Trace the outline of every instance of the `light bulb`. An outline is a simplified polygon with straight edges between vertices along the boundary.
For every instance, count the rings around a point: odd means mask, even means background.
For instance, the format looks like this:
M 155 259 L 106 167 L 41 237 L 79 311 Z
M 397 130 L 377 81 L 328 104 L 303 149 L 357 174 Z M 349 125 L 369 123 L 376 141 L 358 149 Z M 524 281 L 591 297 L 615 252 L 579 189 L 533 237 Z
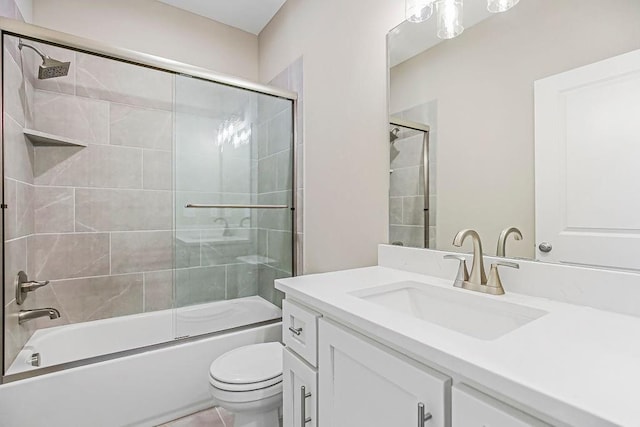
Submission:
M 405 5 L 405 14 L 406 20 L 410 22 L 417 23 L 425 21 L 430 18 L 433 12 L 433 2 L 436 0 L 406 0 Z
M 436 2 L 437 16 L 437 36 L 442 39 L 451 39 L 461 34 L 465 30 L 462 24 L 463 14 L 463 5 L 462 0 L 441 0 Z
M 510 9 L 516 5 L 520 0 L 487 0 L 487 10 L 492 13 L 497 13 L 504 12 Z

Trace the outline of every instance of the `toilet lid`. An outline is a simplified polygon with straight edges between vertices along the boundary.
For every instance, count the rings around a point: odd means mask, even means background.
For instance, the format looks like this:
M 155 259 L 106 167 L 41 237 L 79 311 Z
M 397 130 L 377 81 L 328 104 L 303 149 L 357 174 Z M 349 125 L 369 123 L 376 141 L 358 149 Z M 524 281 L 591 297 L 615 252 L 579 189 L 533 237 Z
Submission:
M 277 342 L 268 343 L 255 344 L 237 348 L 226 353 L 217 358 L 210 366 L 210 374 L 211 378 L 220 382 L 231 384 L 251 384 L 263 382 L 282 376 L 283 352 L 283 348 L 281 344 Z

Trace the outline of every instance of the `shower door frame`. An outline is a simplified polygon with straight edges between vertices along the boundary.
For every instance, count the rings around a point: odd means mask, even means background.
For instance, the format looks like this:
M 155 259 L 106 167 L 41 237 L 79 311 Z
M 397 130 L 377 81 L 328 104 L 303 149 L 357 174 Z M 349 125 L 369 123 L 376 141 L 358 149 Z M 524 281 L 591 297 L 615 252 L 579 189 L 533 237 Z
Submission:
M 297 113 L 298 93 L 254 82 L 165 58 L 98 42 L 93 40 L 5 18 L 0 18 L 0 34 L 3 50 L 5 35 L 46 43 L 56 46 L 156 70 L 170 73 L 178 76 L 189 77 L 291 101 L 292 126 L 291 185 L 291 241 L 292 263 L 291 268 L 292 276 L 296 276 L 298 263 L 297 236 L 297 171 L 298 131 Z M 9 375 L 4 375 L 5 339 L 4 292 L 0 292 L 0 300 L 2 307 L 0 342 L 0 362 L 1 366 L 0 385 L 19 380 L 132 355 L 200 340 L 270 324 L 281 322 L 281 318 L 255 323 L 234 328 L 186 338 L 93 357 Z M 2 148 L 2 200 L 3 219 L 5 210 L 4 198 L 4 72 L 2 72 L 2 131 L 0 137 Z M 2 244 L 0 252 L 2 259 L 2 277 L 5 278 L 5 229 L 2 223 Z
M 423 133 L 423 159 L 422 157 L 424 193 L 423 197 L 424 199 L 423 211 L 424 223 L 424 237 L 424 248 L 428 249 L 430 236 L 429 231 L 430 202 L 429 198 L 430 194 L 429 187 L 429 162 L 430 158 L 429 153 L 429 147 L 430 127 L 427 125 L 402 119 L 390 117 L 389 122 L 390 125 L 397 126 L 407 129 L 418 131 Z

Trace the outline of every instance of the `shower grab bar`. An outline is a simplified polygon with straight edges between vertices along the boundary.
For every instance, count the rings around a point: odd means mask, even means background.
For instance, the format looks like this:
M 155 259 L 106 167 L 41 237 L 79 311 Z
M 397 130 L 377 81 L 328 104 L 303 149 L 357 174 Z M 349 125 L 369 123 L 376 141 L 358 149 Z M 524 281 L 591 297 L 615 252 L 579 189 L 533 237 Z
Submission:
M 290 207 L 287 205 L 254 205 L 232 204 L 186 204 L 184 208 L 196 208 L 201 209 L 214 208 L 237 209 L 286 209 Z

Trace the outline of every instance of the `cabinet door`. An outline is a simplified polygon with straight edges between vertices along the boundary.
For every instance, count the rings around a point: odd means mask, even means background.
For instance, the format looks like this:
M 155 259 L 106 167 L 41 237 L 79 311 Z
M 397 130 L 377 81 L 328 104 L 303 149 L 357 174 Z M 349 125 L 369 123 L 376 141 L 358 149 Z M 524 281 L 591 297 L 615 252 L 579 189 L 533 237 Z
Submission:
M 320 319 L 319 332 L 319 417 L 322 427 L 442 427 L 450 425 L 450 379 L 445 376 L 353 332 L 348 331 L 324 319 Z M 421 403 L 425 408 L 425 413 L 430 413 L 433 417 L 426 421 L 420 421 L 418 416 Z
M 452 427 L 548 427 L 550 426 L 520 411 L 479 392 L 464 385 L 457 385 L 453 387 L 452 398 Z
M 317 374 L 315 370 L 309 366 L 290 350 L 285 348 L 283 355 L 283 415 L 284 427 L 315 427 L 319 425 L 317 422 Z M 303 394 L 302 387 L 304 387 L 304 396 Z

